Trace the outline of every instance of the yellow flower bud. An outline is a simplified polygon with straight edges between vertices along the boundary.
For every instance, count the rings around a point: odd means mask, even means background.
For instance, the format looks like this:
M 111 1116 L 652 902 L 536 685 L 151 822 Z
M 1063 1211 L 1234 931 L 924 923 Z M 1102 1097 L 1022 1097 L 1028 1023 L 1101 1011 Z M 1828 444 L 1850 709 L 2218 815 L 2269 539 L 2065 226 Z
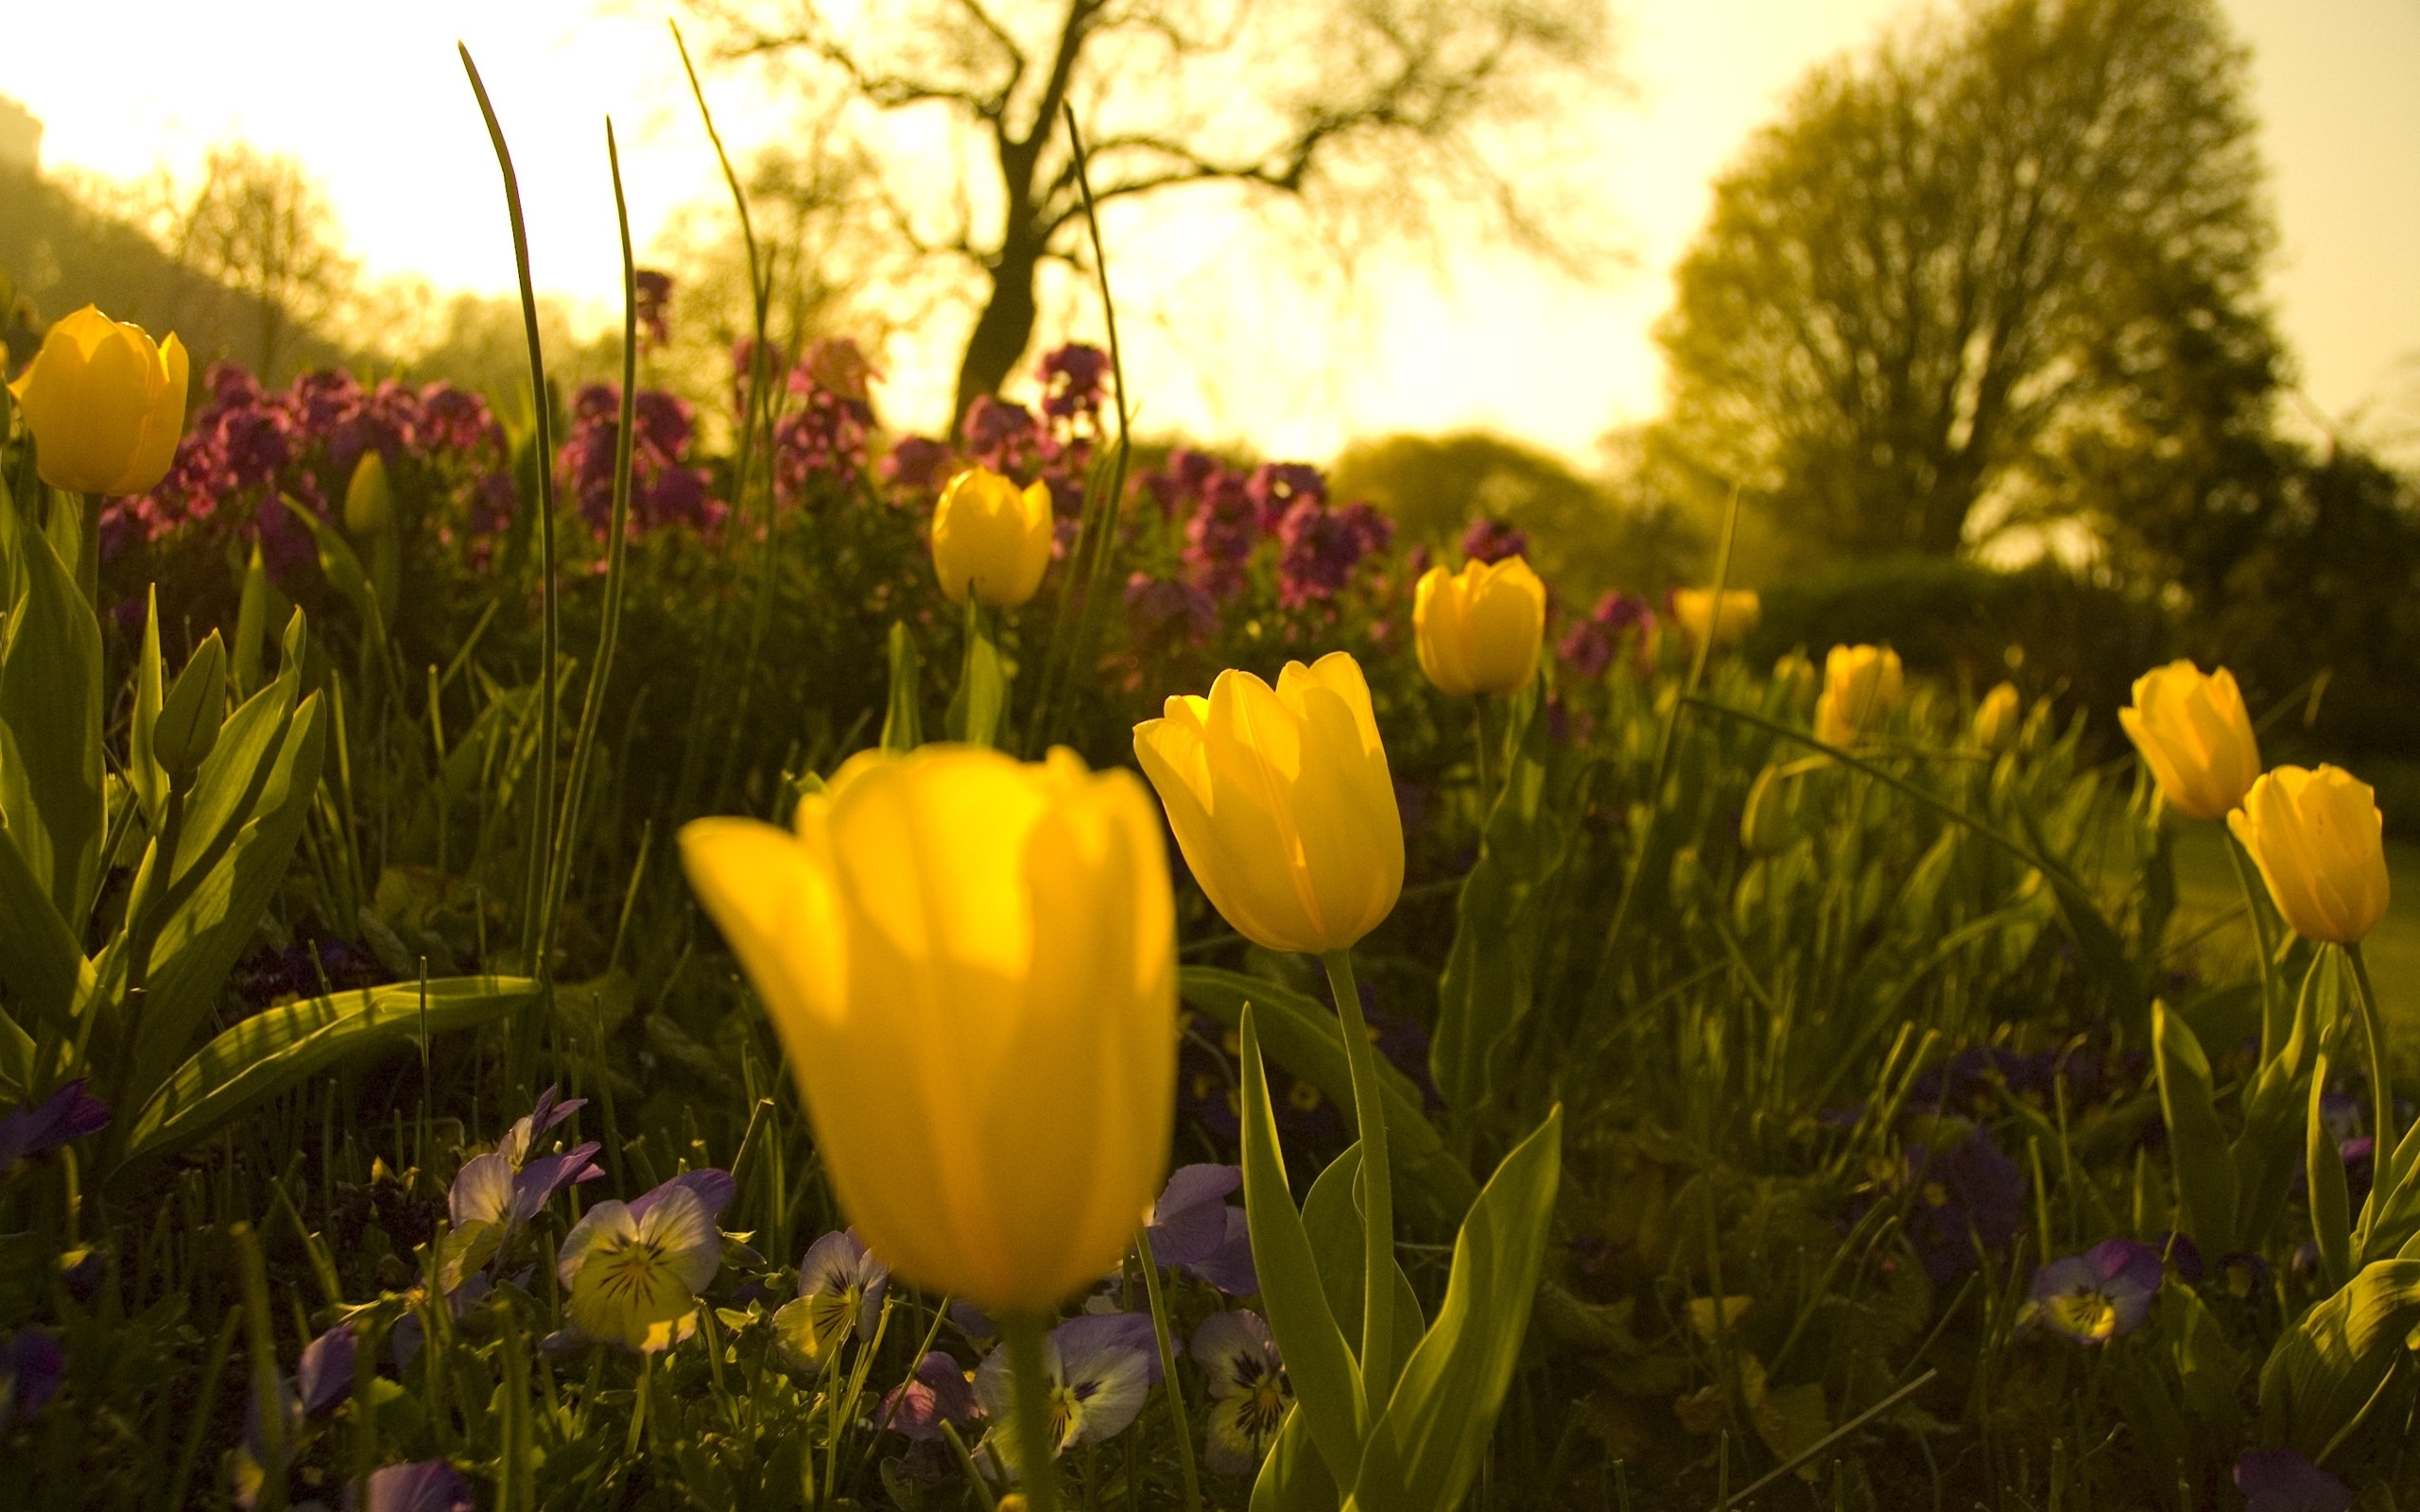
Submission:
M 1986 695 L 1975 711 L 1972 729 L 1976 747 L 1984 752 L 1998 753 L 2014 742 L 2022 721 L 2023 708 L 2021 697 L 2013 683 L 2003 680 Z
M 840 1208 L 875 1256 L 918 1285 L 996 1312 L 1049 1308 L 1115 1266 L 1160 1186 L 1172 1125 L 1176 1040 L 1175 922 L 1164 837 L 1142 783 L 1122 769 L 1093 773 L 1064 748 L 1032 765 L 986 748 L 935 744 L 906 755 L 862 752 L 799 805 L 793 832 L 737 817 L 697 820 L 681 833 L 683 862 L 692 884 L 763 999 L 799 1082 Z
M 1011 481 L 988 469 L 977 466 L 956 474 L 945 487 L 937 505 L 931 530 L 931 552 L 942 588 L 953 603 L 965 603 L 970 593 L 983 605 L 1000 608 L 1020 606 L 1034 596 L 1051 556 L 1054 535 L 1050 492 L 1040 481 L 1020 491 Z
M 1431 682 L 1448 695 L 1510 694 L 1526 685 L 1535 671 L 1544 630 L 1546 593 L 1544 584 L 1519 555 L 1494 562 L 1467 561 L 1459 576 L 1435 566 L 1423 576 L 1416 588 L 1414 610 L 1415 642 L 1419 663 Z
M 2231 673 L 2223 667 L 2206 677 L 2190 662 L 2181 660 L 2145 674 L 2133 684 L 2133 706 L 2118 711 L 2120 724 L 2148 765 L 2169 804 L 2188 816 L 2204 820 L 2220 817 L 2241 803 L 2261 773 L 2256 737 L 2246 707 Z
M 1900 659 L 1892 648 L 1864 645 L 1835 645 L 1826 656 L 1823 687 L 1815 711 L 1815 735 L 1827 746 L 1853 747 L 1861 736 L 1877 727 L 1904 696 L 1904 678 Z
M 1754 628 L 1761 615 L 1760 594 L 1752 590 L 1725 591 L 1719 595 L 1709 589 L 1678 589 L 1672 594 L 1672 614 L 1692 645 L 1709 642 L 1717 649 L 1735 644 Z
M 1794 650 L 1777 658 L 1772 670 L 1773 698 L 1780 708 L 1793 712 L 1804 709 L 1808 701 L 1816 696 L 1818 678 L 1811 662 L 1801 652 Z
M 342 508 L 345 529 L 356 536 L 369 536 L 386 527 L 393 516 L 393 491 L 382 455 L 374 446 L 364 450 L 348 484 Z
M 90 493 L 128 495 L 147 492 L 166 473 L 182 431 L 189 366 L 186 352 L 173 334 L 162 347 L 138 326 L 112 321 L 89 304 L 52 325 L 35 357 L 10 388 L 36 439 L 40 477 L 54 488 Z
M 1274 689 L 1248 673 L 1229 669 L 1217 677 L 1209 696 L 1170 697 L 1163 718 L 1137 725 L 1133 744 L 1141 765 L 1159 794 L 1186 863 L 1224 919 L 1246 937 L 1272 950 L 1319 954 L 1351 946 L 1388 916 L 1401 892 L 1405 852 L 1395 796 L 1363 675 L 1351 656 L 1337 651 L 1308 667 L 1289 662 Z
M 2351 945 L 2365 936 L 2384 916 L 2389 906 L 2389 878 L 2382 845 L 2382 817 L 2373 789 L 2339 767 L 2324 765 L 2314 770 L 2284 765 L 2254 781 L 2239 808 L 2227 816 L 2230 829 L 2254 859 L 2281 915 L 2299 936 L 2314 940 Z

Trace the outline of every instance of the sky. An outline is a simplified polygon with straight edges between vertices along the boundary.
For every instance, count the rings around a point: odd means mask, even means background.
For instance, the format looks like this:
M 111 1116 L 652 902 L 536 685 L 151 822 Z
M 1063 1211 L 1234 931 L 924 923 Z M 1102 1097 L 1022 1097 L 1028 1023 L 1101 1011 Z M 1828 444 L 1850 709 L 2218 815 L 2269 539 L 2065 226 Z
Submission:
M 1572 280 L 1506 249 L 1472 245 L 1365 258 L 1346 292 L 1272 273 L 1250 232 L 1202 200 L 1109 243 L 1131 374 L 1144 429 L 1248 443 L 1263 455 L 1324 458 L 1354 435 L 1486 425 L 1587 462 L 1608 428 L 1650 418 L 1659 406 L 1660 365 L 1649 330 L 1670 301 L 1669 270 L 1707 211 L 1710 182 L 1810 65 L 1868 42 L 1900 0 L 1616 0 L 1626 95 L 1571 123 L 1569 149 L 1586 155 L 1624 255 Z M 602 321 L 618 314 L 618 261 L 601 118 L 614 116 L 635 231 L 643 249 L 672 216 L 718 194 L 714 163 L 656 0 L 418 0 L 406 7 L 345 0 L 85 0 L 20 9 L 9 21 L 0 87 L 45 122 L 44 163 L 125 179 L 192 171 L 208 145 L 236 137 L 299 158 L 325 189 L 367 275 L 420 274 L 440 286 L 504 294 L 513 286 L 510 241 L 493 160 L 453 48 L 468 43 L 496 101 L 525 189 L 536 284 Z M 2271 294 L 2312 407 L 2341 420 L 2363 404 L 2420 388 L 2420 0 L 2221 0 L 2254 56 L 2255 98 L 2284 238 Z M 880 404 L 893 425 L 932 429 L 946 416 L 955 333 L 941 327 L 890 350 Z M 727 138 L 743 152 L 783 129 L 779 99 L 741 74 L 709 71 L 707 87 Z M 116 89 L 97 90 L 79 60 L 106 47 Z M 1087 305 L 1065 305 L 1066 335 L 1098 339 Z

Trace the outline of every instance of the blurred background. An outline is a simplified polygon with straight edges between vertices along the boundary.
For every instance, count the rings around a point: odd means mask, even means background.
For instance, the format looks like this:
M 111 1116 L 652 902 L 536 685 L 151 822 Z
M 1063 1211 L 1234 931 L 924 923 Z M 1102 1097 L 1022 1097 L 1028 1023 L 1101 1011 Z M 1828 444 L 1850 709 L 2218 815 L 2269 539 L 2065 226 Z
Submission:
M 2006 672 L 2103 714 L 2152 660 L 2178 654 L 2233 665 L 2288 747 L 2360 763 L 2393 823 L 2420 812 L 2420 7 L 2408 0 L 1731 0 L 1685 6 L 1635 0 L 1156 0 L 1137 5 L 577 0 L 371 8 L 235 0 L 214 8 L 109 4 L 12 16 L 0 56 L 0 269 L 21 292 L 9 340 L 22 363 L 42 322 L 89 301 L 276 381 L 321 364 L 508 393 L 525 379 L 502 196 L 453 43 L 467 43 L 489 78 L 528 196 L 534 270 L 565 388 L 617 365 L 618 262 L 601 123 L 615 118 L 643 263 L 670 276 L 672 319 L 645 376 L 717 413 L 748 312 L 739 230 L 667 21 L 681 26 L 775 272 L 775 324 L 786 348 L 845 335 L 875 358 L 874 406 L 889 435 L 945 434 L 980 393 L 1032 400 L 1034 355 L 1101 333 L 1059 105 L 1086 131 L 1140 428 L 1243 460 L 1308 460 L 1441 549 L 1482 516 L 1518 525 L 1566 605 L 1710 576 L 1717 523 L 1735 485 L 1744 520 L 1732 577 L 1765 590 L 1764 649 L 1889 639 L 1918 666 L 1984 687 Z

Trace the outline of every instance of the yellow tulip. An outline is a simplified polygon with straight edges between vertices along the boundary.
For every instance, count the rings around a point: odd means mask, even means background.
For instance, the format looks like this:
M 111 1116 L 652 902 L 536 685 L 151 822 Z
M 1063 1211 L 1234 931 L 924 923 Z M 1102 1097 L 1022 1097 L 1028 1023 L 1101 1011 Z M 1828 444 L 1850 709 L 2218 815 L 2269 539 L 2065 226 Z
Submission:
M 2253 782 L 2240 808 L 2227 816 L 2230 828 L 2254 859 L 2282 917 L 2300 936 L 2314 940 L 2351 945 L 2365 936 L 2385 915 L 2389 902 L 2389 878 L 2382 848 L 2382 817 L 2373 789 L 2339 767 L 2324 765 L 2314 770 L 2284 765 Z
M 692 885 L 763 999 L 797 1077 L 841 1210 L 875 1256 L 914 1283 L 999 1312 L 1046 1310 L 1115 1267 L 1161 1184 L 1172 1125 L 1176 1028 L 1174 915 L 1164 837 L 1142 783 L 1121 769 L 1094 774 L 1064 748 L 1033 765 L 979 747 L 936 744 L 905 755 L 862 752 L 798 807 L 793 832 L 736 817 L 696 820 L 681 833 L 683 862 Z
M 1535 671 L 1544 631 L 1546 587 L 1521 556 L 1514 555 L 1494 562 L 1467 561 L 1459 576 L 1440 566 L 1429 569 L 1417 584 L 1413 615 L 1417 656 L 1422 669 L 1433 684 L 1447 695 L 1510 694 L 1526 685 Z
M 943 591 L 952 602 L 964 603 L 970 594 L 984 605 L 1001 609 L 1021 605 L 1035 595 L 1055 541 L 1050 490 L 1040 481 L 1020 491 L 1011 480 L 979 466 L 956 474 L 945 487 L 937 505 L 931 530 L 932 558 Z
M 2205 676 L 2190 662 L 2182 660 L 2144 674 L 2133 686 L 2133 706 L 2118 712 L 2121 726 L 2144 758 L 2169 804 L 2188 816 L 2206 820 L 2220 817 L 2242 803 L 2261 771 L 2255 729 L 2234 679 L 2225 667 Z
M 159 346 L 139 326 L 112 321 L 89 304 L 53 324 L 36 356 L 10 388 L 36 440 L 39 476 L 53 488 L 95 494 L 140 494 L 156 486 L 171 464 L 183 426 L 189 370 L 188 356 L 174 334 Z
M 1672 594 L 1672 615 L 1692 644 L 1704 644 L 1711 635 L 1711 644 L 1718 649 L 1737 643 L 1755 627 L 1761 613 L 1760 594 L 1752 590 L 1725 591 L 1718 596 L 1713 590 L 1678 589 Z
M 1820 741 L 1835 747 L 1849 747 L 1880 723 L 1898 703 L 1904 693 L 1904 677 L 1899 656 L 1889 647 L 1835 645 L 1826 656 L 1823 688 L 1815 710 L 1815 734 Z
M 1187 865 L 1226 920 L 1246 937 L 1272 950 L 1322 954 L 1351 946 L 1387 917 L 1399 897 L 1405 865 L 1401 823 L 1385 753 L 1361 670 L 1349 655 L 1337 651 L 1308 667 L 1289 662 L 1273 690 L 1251 674 L 1230 669 L 1219 675 L 1208 696 L 1170 697 L 1164 717 L 1136 726 L 1133 748 L 1160 798 Z
M 1976 708 L 1972 728 L 1976 747 L 1986 752 L 1996 753 L 2005 749 L 2014 739 L 2021 722 L 2023 708 L 2021 697 L 2013 683 L 2003 680 L 1989 692 Z

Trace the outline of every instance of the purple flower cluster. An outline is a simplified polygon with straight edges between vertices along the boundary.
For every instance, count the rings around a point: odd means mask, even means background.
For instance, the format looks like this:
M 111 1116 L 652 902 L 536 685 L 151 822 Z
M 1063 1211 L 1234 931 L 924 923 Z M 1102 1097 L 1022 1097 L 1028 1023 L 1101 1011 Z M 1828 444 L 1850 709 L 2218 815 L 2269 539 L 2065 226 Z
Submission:
M 869 393 L 874 370 L 856 344 L 846 338 L 824 338 L 817 340 L 787 376 L 787 390 L 795 404 L 775 423 L 773 446 L 776 499 L 786 507 L 801 504 L 818 478 L 851 484 L 863 474 L 868 463 L 869 442 L 875 421 Z
M 1910 1143 L 1903 1180 L 1914 1197 L 1908 1226 L 1908 1235 L 1921 1263 L 1936 1286 L 1945 1285 L 1978 1263 L 1982 1254 L 2004 1251 L 2018 1234 L 2025 1212 L 2026 1183 L 2018 1165 L 1980 1129 L 1945 1119 L 1929 1140 Z
M 1109 355 L 1099 348 L 1072 342 L 1046 353 L 1042 360 L 1039 374 L 1044 389 L 1041 410 L 1046 419 L 1065 423 L 1082 420 L 1097 428 L 1110 366 Z
M 390 379 L 366 389 L 347 372 L 324 370 L 302 374 L 284 391 L 266 390 L 251 373 L 221 363 L 207 374 L 205 398 L 161 484 L 146 495 L 111 500 L 101 520 L 103 559 L 188 529 L 213 529 L 261 542 L 266 566 L 284 584 L 310 565 L 314 555 L 308 535 L 278 501 L 287 493 L 325 518 L 363 455 L 375 449 L 391 469 L 416 460 L 455 507 L 474 541 L 494 534 L 510 520 L 516 501 L 502 431 L 479 396 L 441 382 L 415 388 Z M 440 539 L 451 541 L 451 521 L 440 524 Z
M 1181 554 L 1187 584 L 1215 602 L 1240 593 L 1248 581 L 1247 566 L 1261 541 L 1273 539 L 1277 546 L 1277 580 L 1281 606 L 1291 610 L 1328 601 L 1346 585 L 1355 568 L 1371 554 L 1383 550 L 1392 539 L 1392 524 L 1365 502 L 1330 508 L 1325 481 L 1317 469 L 1304 463 L 1267 463 L 1246 473 L 1199 451 L 1181 447 L 1170 453 L 1162 467 L 1140 481 L 1166 519 L 1184 518 L 1184 544 Z
M 1564 667 L 1582 679 L 1595 679 L 1607 669 L 1624 637 L 1636 633 L 1643 640 L 1652 636 L 1657 620 L 1647 599 L 1616 590 L 1607 592 L 1586 616 L 1573 621 L 1558 644 L 1558 654 Z
M 709 530 L 724 519 L 728 507 L 711 496 L 709 473 L 685 462 L 695 435 L 691 406 L 676 396 L 661 390 L 642 389 L 635 395 L 630 516 L 633 535 L 679 523 Z M 575 395 L 570 434 L 557 454 L 558 475 L 572 491 L 574 501 L 598 541 L 610 531 L 619 432 L 621 394 L 617 387 L 590 383 Z
M 1483 517 L 1472 523 L 1465 531 L 1461 542 L 1462 554 L 1469 559 L 1491 563 L 1526 553 L 1529 541 L 1526 532 L 1507 522 Z
M 669 339 L 669 309 L 673 282 L 669 274 L 655 269 L 638 269 L 634 276 L 635 311 L 642 347 L 660 346 Z

